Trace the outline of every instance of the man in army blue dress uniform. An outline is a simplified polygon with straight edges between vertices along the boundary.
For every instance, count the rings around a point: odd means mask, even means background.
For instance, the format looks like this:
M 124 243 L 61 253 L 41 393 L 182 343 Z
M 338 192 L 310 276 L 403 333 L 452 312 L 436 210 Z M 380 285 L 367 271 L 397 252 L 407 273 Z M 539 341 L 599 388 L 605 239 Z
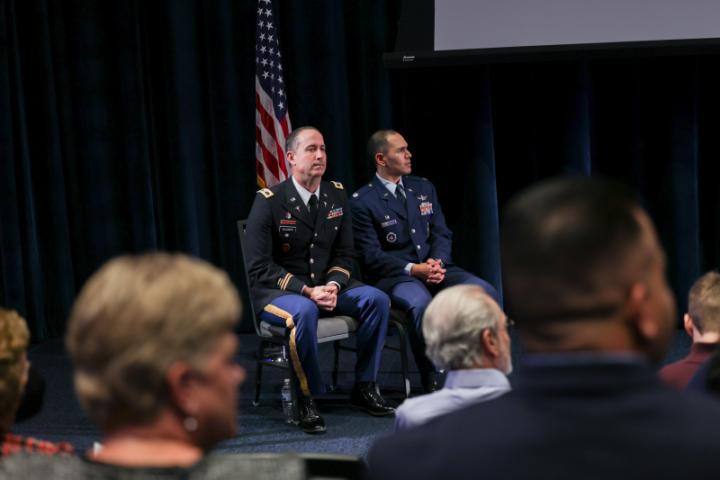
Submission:
M 433 391 L 439 388 L 434 367 L 425 355 L 422 334 L 422 316 L 433 295 L 443 288 L 458 284 L 478 284 L 497 301 L 497 291 L 488 283 L 452 263 L 452 233 L 447 226 L 433 185 L 427 179 L 411 176 L 411 153 L 403 136 L 392 130 L 380 130 L 372 135 L 368 143 L 368 153 L 376 167 L 376 174 L 369 183 L 352 195 L 351 204 L 355 245 L 359 252 L 365 280 L 389 294 L 394 306 L 406 312 L 413 324 L 410 333 L 411 346 L 426 391 Z
M 352 263 L 354 255 L 352 226 L 342 183 L 322 181 L 327 159 L 323 135 L 314 127 L 302 127 L 293 131 L 287 138 L 287 157 L 292 169 L 291 178 L 269 189 L 260 189 L 250 212 L 246 228 L 248 269 L 251 286 L 252 300 L 261 320 L 290 329 L 290 359 L 293 366 L 294 384 L 299 386 L 300 428 L 309 433 L 325 432 L 325 424 L 314 404 L 312 395 L 323 393 L 325 389 L 317 359 L 317 321 L 320 316 L 341 314 L 351 316 L 360 322 L 356 333 L 357 347 L 356 381 L 350 402 L 375 416 L 388 415 L 395 411 L 382 398 L 375 383 L 382 349 L 386 336 L 390 300 L 385 293 L 351 278 Z

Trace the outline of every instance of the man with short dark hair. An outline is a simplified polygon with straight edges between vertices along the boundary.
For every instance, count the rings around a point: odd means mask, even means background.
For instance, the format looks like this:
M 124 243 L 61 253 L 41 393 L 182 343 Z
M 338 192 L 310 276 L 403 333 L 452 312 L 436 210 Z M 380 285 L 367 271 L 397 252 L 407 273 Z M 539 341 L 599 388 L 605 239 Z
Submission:
M 472 284 L 480 286 L 497 301 L 498 297 L 495 288 L 485 281 L 455 265 L 452 258 L 452 233 L 446 225 L 434 185 L 425 178 L 410 176 L 412 169 L 411 154 L 404 136 L 393 130 L 378 130 L 368 140 L 368 153 L 377 172 L 369 183 L 353 194 L 350 203 L 353 214 L 353 231 L 365 279 L 389 295 L 395 307 L 404 311 L 412 321 L 409 336 L 411 346 L 426 392 L 434 391 L 439 387 L 433 364 L 426 356 L 422 334 L 422 320 L 425 309 L 435 294 L 444 288 L 460 284 Z
M 443 388 L 435 392 L 405 400 L 396 412 L 395 430 L 403 430 L 420 425 L 436 417 L 472 404 L 496 398 L 510 391 L 510 384 L 506 376 L 512 370 L 511 347 L 508 319 L 499 306 L 482 288 L 476 285 L 457 285 L 443 290 L 434 297 L 425 312 L 423 320 L 423 329 L 427 354 L 437 368 L 448 371 Z
M 720 273 L 711 270 L 699 278 L 690 289 L 688 297 L 688 306 L 689 310 L 684 316 L 684 329 L 693 341 L 690 352 L 685 358 L 665 366 L 659 372 L 660 378 L 668 385 L 680 391 L 686 387 L 698 369 L 711 355 L 717 348 L 720 338 Z
M 375 416 L 392 415 L 395 411 L 383 399 L 375 382 L 387 328 L 390 301 L 385 293 L 351 278 L 354 254 L 351 219 L 346 204 L 346 195 L 342 183 L 322 181 L 327 159 L 323 135 L 313 127 L 300 127 L 292 132 L 287 140 L 287 158 L 292 168 L 291 178 L 269 189 L 263 189 L 258 192 L 247 221 L 247 258 L 252 300 L 261 320 L 289 329 L 293 382 L 297 387 L 301 429 L 308 433 L 321 433 L 326 431 L 324 419 L 319 415 L 312 396 L 323 393 L 325 388 L 318 363 L 317 322 L 321 315 L 348 315 L 358 319 L 356 380 L 351 397 L 352 404 Z
M 663 387 L 652 366 L 663 358 L 672 336 L 675 305 L 664 276 L 665 258 L 652 223 L 647 214 L 624 188 L 603 180 L 571 177 L 546 181 L 516 196 L 503 211 L 501 234 L 503 277 L 507 311 L 515 319 L 524 353 L 516 370 L 513 390 L 498 399 L 472 406 L 377 443 L 369 453 L 370 477 L 379 480 L 401 478 L 424 479 L 451 478 L 457 480 L 481 478 L 506 479 L 528 478 L 577 479 L 640 478 L 667 479 L 704 479 L 716 468 L 720 447 L 720 405 L 713 399 L 673 392 Z

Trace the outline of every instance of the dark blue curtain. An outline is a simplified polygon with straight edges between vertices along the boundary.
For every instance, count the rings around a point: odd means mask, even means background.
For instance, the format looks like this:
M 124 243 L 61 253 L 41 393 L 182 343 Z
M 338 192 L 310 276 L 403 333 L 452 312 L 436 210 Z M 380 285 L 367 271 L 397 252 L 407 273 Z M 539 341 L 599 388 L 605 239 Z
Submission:
M 244 287 L 234 221 L 246 216 L 256 188 L 254 162 L 254 41 L 257 4 L 254 0 L 175 0 L 106 2 L 93 0 L 0 0 L 0 305 L 17 309 L 28 319 L 35 341 L 61 335 L 73 298 L 88 276 L 109 258 L 121 253 L 161 249 L 187 252 L 210 261 L 228 271 L 237 285 Z M 395 3 L 378 1 L 326 2 L 292 0 L 277 4 L 278 27 L 285 58 L 293 125 L 312 123 L 325 131 L 331 153 L 329 175 L 347 182 L 352 189 L 358 146 L 367 132 L 390 117 L 389 83 L 379 57 L 394 37 L 393 27 L 398 12 Z
M 407 132 L 415 152 L 414 168 L 436 181 L 446 214 L 455 232 L 455 259 L 492 281 L 499 281 L 497 210 L 518 190 L 542 178 L 563 173 L 600 174 L 620 180 L 632 187 L 654 220 L 668 255 L 668 277 L 676 295 L 681 313 L 686 307 L 687 290 L 693 281 L 706 270 L 718 268 L 720 256 L 720 196 L 717 182 L 720 172 L 720 121 L 717 116 L 720 98 L 717 87 L 720 73 L 720 55 L 642 57 L 652 52 L 638 52 L 634 58 L 577 59 L 560 62 L 532 62 L 471 67 L 401 70 L 392 75 L 397 101 L 395 126 Z
M 160 249 L 192 253 L 224 268 L 244 292 L 235 221 L 246 216 L 254 193 L 254 44 L 256 1 L 252 0 L 175 0 L 102 2 L 94 0 L 0 0 L 0 305 L 17 309 L 29 320 L 35 341 L 61 335 L 73 298 L 88 276 L 109 258 L 120 253 Z M 499 285 L 498 213 L 511 194 L 538 179 L 563 172 L 600 173 L 623 180 L 634 187 L 655 220 L 668 253 L 669 276 L 683 308 L 686 288 L 704 270 L 717 267 L 720 250 L 718 175 L 720 56 L 669 57 L 577 60 L 387 71 L 380 54 L 392 50 L 400 11 L 399 0 L 281 0 L 275 5 L 293 125 L 313 124 L 324 132 L 329 154 L 328 178 L 342 181 L 351 192 L 372 174 L 363 150 L 368 136 L 378 128 L 395 127 L 410 141 L 416 174 L 429 177 L 436 185 L 455 240 L 454 255 L 458 263 Z

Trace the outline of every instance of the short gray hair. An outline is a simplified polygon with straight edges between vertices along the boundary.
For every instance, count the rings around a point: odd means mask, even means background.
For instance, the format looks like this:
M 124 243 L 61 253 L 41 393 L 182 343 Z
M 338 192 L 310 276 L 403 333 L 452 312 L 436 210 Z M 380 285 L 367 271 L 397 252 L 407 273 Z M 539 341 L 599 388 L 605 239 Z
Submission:
M 497 334 L 500 310 L 482 287 L 475 285 L 458 285 L 443 290 L 435 296 L 425 311 L 422 327 L 426 345 L 426 353 L 438 369 L 461 369 L 474 367 L 483 353 L 481 338 L 482 333 L 486 328 Z

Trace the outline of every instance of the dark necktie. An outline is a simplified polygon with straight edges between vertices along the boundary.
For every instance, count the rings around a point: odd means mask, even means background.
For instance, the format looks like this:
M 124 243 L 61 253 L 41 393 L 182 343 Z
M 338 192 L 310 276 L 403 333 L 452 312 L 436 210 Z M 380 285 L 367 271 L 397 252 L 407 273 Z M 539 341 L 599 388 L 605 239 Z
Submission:
M 318 208 L 318 200 L 316 195 L 312 194 L 308 202 L 308 205 L 312 222 L 315 223 L 317 218 Z
M 406 194 L 402 184 L 398 183 L 396 185 L 396 197 L 404 204 L 402 205 L 406 205 Z

